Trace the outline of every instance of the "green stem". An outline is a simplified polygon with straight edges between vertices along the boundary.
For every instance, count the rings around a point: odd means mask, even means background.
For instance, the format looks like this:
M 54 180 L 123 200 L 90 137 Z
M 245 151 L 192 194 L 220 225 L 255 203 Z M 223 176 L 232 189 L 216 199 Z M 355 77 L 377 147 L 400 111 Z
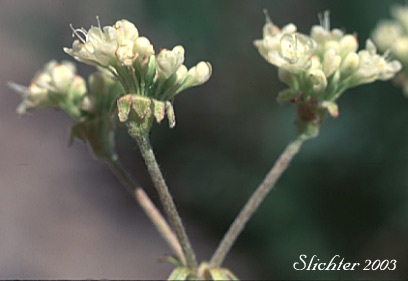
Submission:
M 136 193 L 137 187 L 131 179 L 131 178 L 117 159 L 116 157 L 113 157 L 107 160 L 107 161 L 111 169 L 114 173 L 116 176 L 125 187 L 128 192 L 133 196 L 131 197 L 137 198 Z
M 226 256 L 239 235 L 241 233 L 249 219 L 251 218 L 267 195 L 272 189 L 277 181 L 286 169 L 292 159 L 298 152 L 301 146 L 309 137 L 301 135 L 288 145 L 262 182 L 249 199 L 226 233 L 212 257 L 209 263 L 211 267 L 221 266 Z
M 197 270 L 197 263 L 195 255 L 186 232 L 171 195 L 166 184 L 157 162 L 152 149 L 148 136 L 142 136 L 134 136 L 137 142 L 155 187 L 158 193 L 165 212 L 176 235 L 179 241 L 186 259 L 187 266 L 193 270 Z

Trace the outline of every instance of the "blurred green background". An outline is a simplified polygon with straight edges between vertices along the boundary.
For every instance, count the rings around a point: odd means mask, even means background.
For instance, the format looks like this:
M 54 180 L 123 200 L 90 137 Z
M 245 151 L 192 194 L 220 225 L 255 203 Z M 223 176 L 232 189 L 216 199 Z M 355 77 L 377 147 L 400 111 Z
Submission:
M 148 37 L 157 50 L 180 44 L 187 50 L 185 64 L 190 67 L 200 60 L 209 60 L 213 67 L 213 77 L 205 84 L 182 93 L 175 101 L 177 126 L 170 131 L 166 122 L 154 126 L 151 138 L 159 162 L 188 228 L 192 224 L 199 225 L 213 241 L 219 240 L 250 194 L 258 185 L 286 145 L 294 136 L 294 110 L 291 105 L 277 105 L 276 94 L 285 87 L 277 78 L 277 70 L 260 56 L 251 42 L 261 37 L 264 18 L 262 10 L 266 8 L 275 24 L 281 26 L 293 21 L 301 32 L 308 33 L 312 25 L 318 24 L 318 13 L 327 10 L 331 11 L 331 26 L 341 28 L 348 33 L 356 33 L 362 47 L 379 19 L 388 18 L 390 5 L 404 1 L 362 0 L 329 1 L 325 0 L 249 1 L 164 1 L 7 1 L 0 2 L 1 18 L 0 31 L 17 45 L 1 40 L 2 68 L 2 102 L 8 101 L 8 113 L 0 115 L 6 121 L 20 100 L 4 87 L 4 81 L 11 80 L 27 84 L 37 69 L 50 59 L 72 59 L 62 52 L 62 46 L 70 46 L 72 41 L 69 22 L 76 27 L 96 25 L 95 15 L 99 15 L 102 25 L 112 24 L 118 19 L 125 18 L 135 23 L 142 35 Z M 345 93 L 339 101 L 340 116 L 336 119 L 326 118 L 319 137 L 306 143 L 287 171 L 251 221 L 231 252 L 245 256 L 250 269 L 248 274 L 245 268 L 230 268 L 240 277 L 262 279 L 408 279 L 408 112 L 408 99 L 390 81 L 361 86 Z M 366 259 L 397 259 L 396 271 L 344 271 L 326 272 L 293 270 L 293 265 L 301 254 L 317 255 L 323 262 L 338 254 L 347 261 L 363 264 Z M 122 130 L 117 136 L 117 148 L 127 167 L 155 200 L 156 196 L 133 140 Z M 60 124 L 59 117 L 49 121 L 50 127 L 69 126 L 68 117 Z M 86 76 L 94 68 L 78 64 L 80 74 Z M 44 125 L 40 122 L 30 121 L 31 132 Z M 215 248 L 217 242 L 210 242 L 208 254 Z M 62 114 L 49 111 L 43 118 Z M 13 126 L 16 131 L 28 117 Z M 3 145 L 7 134 L 1 132 Z M 71 153 L 85 153 L 74 148 Z M 208 259 L 209 255 L 198 254 L 201 258 Z M 227 258 L 226 267 L 234 265 Z M 25 52 L 23 58 L 18 54 L 20 50 Z

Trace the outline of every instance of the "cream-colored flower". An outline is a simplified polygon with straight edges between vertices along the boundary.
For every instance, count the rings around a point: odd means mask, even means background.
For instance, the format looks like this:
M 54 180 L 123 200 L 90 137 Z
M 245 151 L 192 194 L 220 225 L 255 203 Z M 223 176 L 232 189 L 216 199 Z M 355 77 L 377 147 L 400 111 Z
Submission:
M 172 50 L 162 49 L 158 55 L 156 59 L 157 67 L 158 74 L 161 75 L 167 79 L 177 71 L 179 67 L 183 64 L 184 60 L 184 54 L 185 52 L 183 47 L 179 45 L 175 46 Z
M 192 87 L 200 85 L 208 81 L 208 80 L 212 74 L 212 67 L 210 63 L 208 62 L 202 62 L 204 61 L 200 62 L 195 66 L 190 69 L 189 69 L 185 83 L 186 83 L 186 87 Z
M 133 132 L 148 132 L 155 116 L 157 123 L 162 120 L 166 111 L 172 128 L 175 124 L 172 103 L 173 98 L 182 90 L 205 83 L 210 77 L 212 73 L 211 63 L 205 62 L 200 62 L 189 70 L 184 64 L 184 49 L 181 45 L 175 46 L 172 50 L 162 49 L 156 56 L 153 46 L 146 37 L 140 37 L 137 29 L 134 24 L 126 20 L 117 21 L 113 26 L 106 26 L 102 28 L 98 19 L 98 27 L 91 27 L 88 32 L 84 29 L 73 29 L 74 34 L 79 38 L 73 44 L 72 48 L 65 48 L 64 51 L 79 61 L 102 68 L 110 72 L 123 87 L 125 94 L 118 102 L 119 116 L 120 121 L 126 122 Z M 83 98 L 80 105 L 83 110 L 95 110 L 94 102 L 95 97 Z
M 379 55 L 374 44 L 368 39 L 366 49 L 358 51 L 358 43 L 355 35 L 345 33 L 339 29 L 330 29 L 329 15 L 326 11 L 320 18 L 321 24 L 312 27 L 310 35 L 302 34 L 296 31 L 296 27 L 292 23 L 281 30 L 272 23 L 268 16 L 263 31 L 263 38 L 254 42 L 259 52 L 266 61 L 278 67 L 279 79 L 290 87 L 278 93 L 278 102 L 288 101 L 296 104 L 297 114 L 297 128 L 299 133 L 304 133 L 310 136 L 316 135 L 327 112 L 334 117 L 338 117 L 338 107 L 336 103 L 337 98 L 348 88 L 378 80 L 387 80 L 393 77 L 401 68 L 401 64 L 395 60 L 388 60 L 386 56 Z
M 391 7 L 391 13 L 394 18 L 399 21 L 406 31 L 408 31 L 408 5 L 404 5 L 396 4 L 395 5 Z
M 380 22 L 377 26 L 377 27 L 372 34 L 372 37 L 374 41 L 377 45 L 379 49 L 383 52 L 392 47 L 395 42 L 403 35 L 403 27 L 399 24 L 396 22 L 389 20 L 385 20 Z
M 401 62 L 403 67 L 401 73 L 395 78 L 395 83 L 401 85 L 404 92 L 408 97 L 408 6 L 396 5 L 391 7 L 391 13 L 394 19 L 390 20 L 381 20 L 372 34 L 372 38 L 382 52 L 386 52 L 391 57 Z
M 64 51 L 79 61 L 89 64 L 105 67 L 123 65 L 131 65 L 136 58 L 135 49 L 136 48 L 135 43 L 139 36 L 138 31 L 134 24 L 126 20 L 119 20 L 112 26 L 106 26 L 102 28 L 97 17 L 98 21 L 98 27 L 91 27 L 87 32 L 84 28 L 78 29 L 72 28 L 74 34 L 79 38 L 73 42 L 72 48 L 64 48 Z
M 278 67 L 287 69 L 293 71 L 306 71 L 311 65 L 310 58 L 317 44 L 309 37 L 297 32 L 297 27 L 293 24 L 289 24 L 285 26 L 281 30 L 276 26 L 272 22 L 267 15 L 266 19 L 266 23 L 263 30 L 263 39 L 255 40 L 254 44 L 258 49 L 259 53 L 270 63 L 275 65 Z
M 386 60 L 386 58 L 377 54 L 375 45 L 369 38 L 366 43 L 366 49 L 359 52 L 359 67 L 353 75 L 349 83 L 351 87 L 372 82 L 376 80 L 387 80 L 393 78 L 398 71 L 401 70 L 401 64 L 395 60 L 390 62 Z
M 79 100 L 86 94 L 86 85 L 84 79 L 76 74 L 76 69 L 74 64 L 64 60 L 60 65 L 55 61 L 51 61 L 45 65 L 43 69 L 35 75 L 29 87 L 25 87 L 14 83 L 10 83 L 11 87 L 22 95 L 23 99 L 22 103 L 18 106 L 17 111 L 19 114 L 23 114 L 28 110 L 45 106 L 58 106 L 68 100 L 70 102 Z

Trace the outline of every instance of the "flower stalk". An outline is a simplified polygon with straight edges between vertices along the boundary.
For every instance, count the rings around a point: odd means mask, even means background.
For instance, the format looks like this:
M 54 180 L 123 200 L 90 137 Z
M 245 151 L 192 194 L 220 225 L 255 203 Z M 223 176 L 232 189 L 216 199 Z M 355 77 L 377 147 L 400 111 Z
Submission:
M 209 262 L 210 267 L 220 267 L 231 248 L 251 217 L 252 217 L 260 205 L 275 185 L 275 184 L 286 169 L 293 158 L 299 151 L 303 143 L 311 137 L 307 135 L 301 134 L 287 146 L 272 168 L 262 182 L 249 199 L 229 228 Z
M 141 136 L 139 135 L 134 137 L 140 149 L 149 173 L 158 193 L 165 212 L 169 220 L 180 243 L 182 249 L 185 256 L 186 264 L 190 269 L 195 270 L 197 269 L 197 263 L 195 255 L 188 237 L 171 195 L 166 184 L 157 162 L 150 143 L 148 136 Z
M 137 194 L 136 192 L 138 188 L 135 184 L 131 179 L 129 175 L 125 170 L 122 165 L 117 159 L 116 157 L 112 157 L 111 159 L 107 160 L 107 162 L 112 171 L 116 176 L 119 180 L 125 187 L 132 197 L 136 198 Z

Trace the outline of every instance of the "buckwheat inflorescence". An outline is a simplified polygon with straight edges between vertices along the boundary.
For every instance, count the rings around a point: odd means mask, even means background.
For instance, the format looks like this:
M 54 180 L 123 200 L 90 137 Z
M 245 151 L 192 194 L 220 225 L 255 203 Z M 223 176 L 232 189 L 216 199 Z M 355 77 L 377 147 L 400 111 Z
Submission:
M 392 78 L 401 68 L 401 64 L 397 60 L 390 61 L 384 56 L 378 55 L 375 46 L 371 40 L 367 40 L 365 49 L 358 51 L 358 43 L 355 35 L 345 33 L 339 29 L 330 29 L 328 11 L 321 18 L 321 25 L 313 26 L 309 35 L 298 33 L 295 24 L 288 24 L 281 29 L 272 23 L 271 19 L 266 14 L 266 23 L 263 29 L 263 38 L 254 42 L 260 53 L 268 62 L 278 67 L 279 79 L 290 87 L 278 94 L 278 102 L 289 101 L 295 103 L 297 108 L 297 128 L 300 133 L 317 134 L 319 126 L 327 112 L 336 118 L 338 114 L 337 99 L 346 89 L 377 80 L 386 80 Z

